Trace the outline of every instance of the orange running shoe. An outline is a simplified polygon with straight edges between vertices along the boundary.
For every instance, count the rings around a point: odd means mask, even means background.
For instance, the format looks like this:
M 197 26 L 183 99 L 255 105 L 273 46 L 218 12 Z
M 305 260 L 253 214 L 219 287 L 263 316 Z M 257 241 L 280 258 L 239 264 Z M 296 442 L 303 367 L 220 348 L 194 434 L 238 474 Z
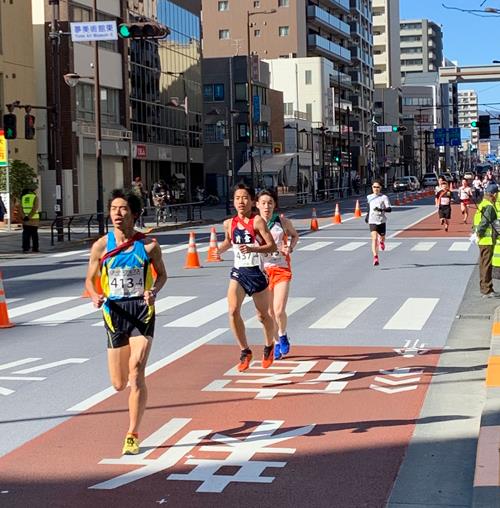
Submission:
M 274 353 L 273 355 L 274 348 L 274 344 L 270 346 L 264 346 L 264 349 L 262 361 L 262 367 L 264 368 L 268 368 L 273 364 L 274 358 Z
M 252 352 L 251 350 L 247 348 L 247 349 L 241 351 L 240 362 L 237 368 L 239 372 L 242 372 L 248 369 L 252 360 Z

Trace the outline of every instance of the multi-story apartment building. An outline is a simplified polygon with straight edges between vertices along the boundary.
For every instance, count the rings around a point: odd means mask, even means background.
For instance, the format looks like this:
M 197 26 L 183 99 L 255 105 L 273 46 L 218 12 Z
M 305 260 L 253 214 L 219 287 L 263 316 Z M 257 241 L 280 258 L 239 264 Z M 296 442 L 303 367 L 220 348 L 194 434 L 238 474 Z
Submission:
M 479 132 L 477 128 L 472 128 L 471 123 L 478 120 L 479 111 L 478 110 L 478 96 L 476 90 L 458 90 L 458 123 L 461 128 L 471 129 L 471 141 L 473 146 L 477 147 L 479 140 Z
M 36 105 L 35 84 L 35 67 L 33 46 L 31 1 L 27 0 L 22 0 L 15 3 L 4 2 L 0 4 L 0 102 L 1 116 L 8 112 L 6 105 L 18 101 L 25 105 Z M 8 141 L 9 153 L 9 159 L 19 159 L 37 170 L 36 141 L 24 139 L 24 120 L 25 110 L 16 108 L 12 112 L 16 114 L 17 120 L 17 139 Z M 36 117 L 37 137 L 42 133 L 43 125 L 37 113 Z M 0 192 L 6 190 L 0 188 Z M 31 114 L 36 111 L 32 109 Z
M 401 20 L 400 25 L 400 41 L 401 71 L 403 82 L 406 75 L 414 73 L 431 72 L 437 72 L 443 61 L 443 34 L 440 26 L 432 21 L 425 19 L 418 20 Z
M 366 121 L 372 98 L 370 94 L 373 80 L 371 16 L 371 0 L 293 0 L 202 0 L 203 16 L 204 57 L 214 57 L 255 54 L 264 59 L 287 58 L 300 58 L 314 56 L 321 56 L 331 61 L 338 80 L 337 86 L 341 96 L 345 101 L 355 92 L 356 98 L 351 111 L 354 131 L 353 149 L 354 165 L 362 170 L 367 161 L 359 155 L 364 151 L 367 130 Z M 341 125 L 346 125 L 347 119 L 345 109 L 340 120 Z M 354 79 L 352 86 L 350 76 L 354 71 Z

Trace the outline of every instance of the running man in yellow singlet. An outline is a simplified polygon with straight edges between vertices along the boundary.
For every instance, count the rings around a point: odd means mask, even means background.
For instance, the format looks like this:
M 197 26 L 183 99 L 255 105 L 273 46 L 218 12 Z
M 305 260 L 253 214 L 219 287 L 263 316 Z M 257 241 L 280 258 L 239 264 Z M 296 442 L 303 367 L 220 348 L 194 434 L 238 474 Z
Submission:
M 277 246 L 277 251 L 264 255 L 264 267 L 269 279 L 269 289 L 271 293 L 270 312 L 275 321 L 274 350 L 274 359 L 279 360 L 288 354 L 290 350 L 290 344 L 287 332 L 287 320 L 286 307 L 288 299 L 290 283 L 292 275 L 290 255 L 298 242 L 299 236 L 289 219 L 276 213 L 277 203 L 277 196 L 268 190 L 263 190 L 258 195 L 256 205 L 262 218 L 266 221 L 269 229 Z
M 123 449 L 123 454 L 139 454 L 138 430 L 146 406 L 147 390 L 145 379 L 145 368 L 150 351 L 154 332 L 155 316 L 154 304 L 157 293 L 166 283 L 167 277 L 160 247 L 156 241 L 134 231 L 134 225 L 141 211 L 142 204 L 136 195 L 119 190 L 114 190 L 109 201 L 109 213 L 114 227 L 112 231 L 95 242 L 91 250 L 85 285 L 95 306 L 102 309 L 105 327 L 108 338 L 108 367 L 112 384 L 116 390 L 123 391 L 130 384 L 129 407 L 129 426 Z M 95 285 L 100 273 L 101 290 Z

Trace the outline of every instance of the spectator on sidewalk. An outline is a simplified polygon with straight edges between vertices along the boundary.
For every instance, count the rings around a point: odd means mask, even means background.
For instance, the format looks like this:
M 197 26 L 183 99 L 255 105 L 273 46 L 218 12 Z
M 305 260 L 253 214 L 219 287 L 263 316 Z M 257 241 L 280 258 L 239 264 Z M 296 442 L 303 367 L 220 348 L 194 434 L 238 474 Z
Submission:
M 0 222 L 3 223 L 4 223 L 5 215 L 7 214 L 7 210 L 4 203 L 2 198 L 0 194 Z
M 33 253 L 39 252 L 39 242 L 38 231 L 39 223 L 38 198 L 34 190 L 24 189 L 21 194 L 21 204 L 20 202 L 23 220 L 22 245 L 23 253 L 29 253 L 30 245 Z

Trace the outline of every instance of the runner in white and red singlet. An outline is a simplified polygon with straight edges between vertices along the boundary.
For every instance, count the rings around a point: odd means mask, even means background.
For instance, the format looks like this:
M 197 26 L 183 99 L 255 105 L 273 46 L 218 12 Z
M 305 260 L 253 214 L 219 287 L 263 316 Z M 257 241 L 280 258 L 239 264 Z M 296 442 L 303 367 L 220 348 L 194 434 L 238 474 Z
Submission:
M 461 212 L 463 216 L 463 221 L 465 225 L 467 223 L 469 206 L 471 202 L 473 194 L 473 190 L 469 183 L 467 179 L 462 179 L 462 185 L 458 189 L 458 195 L 460 202 Z

